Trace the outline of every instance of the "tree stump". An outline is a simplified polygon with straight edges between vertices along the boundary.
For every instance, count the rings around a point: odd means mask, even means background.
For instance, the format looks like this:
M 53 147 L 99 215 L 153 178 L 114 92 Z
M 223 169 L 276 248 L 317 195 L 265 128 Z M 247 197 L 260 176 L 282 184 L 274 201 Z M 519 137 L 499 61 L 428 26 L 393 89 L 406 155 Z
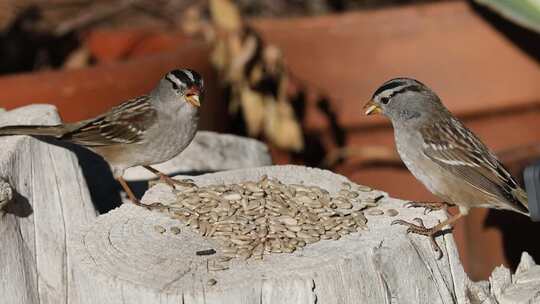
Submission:
M 11 186 L 13 199 L 3 207 L 5 213 L 0 218 L 0 240 L 2 249 L 0 251 L 0 264 L 3 282 L 0 286 L 1 303 L 63 303 L 69 298 L 76 298 L 78 277 L 73 271 L 72 246 L 74 228 L 95 219 L 97 213 L 94 208 L 75 154 L 65 148 L 53 145 L 25 136 L 0 137 L 0 177 Z M 60 120 L 54 107 L 42 105 L 21 108 L 11 111 L 0 113 L 0 126 L 22 124 L 59 124 Z
M 34 138 L 27 136 L 0 136 L 0 226 L 0 266 L 3 282 L 0 286 L 0 303 L 5 304 L 48 303 L 85 303 L 86 299 L 81 297 L 80 289 L 82 285 L 79 272 L 72 268 L 80 262 L 74 258 L 72 250 L 77 247 L 72 245 L 76 228 L 94 221 L 98 214 L 92 200 L 85 178 L 88 172 L 83 173 L 80 156 L 60 142 Z M 218 170 L 229 163 L 239 167 L 265 165 L 270 159 L 263 145 L 255 140 L 232 136 L 224 136 L 206 132 L 202 137 L 206 146 L 197 148 L 196 152 L 202 155 L 228 155 L 224 149 L 236 144 L 237 149 L 244 147 L 252 147 L 251 151 L 260 153 L 246 158 L 249 162 L 244 163 L 237 157 L 233 163 L 222 160 L 219 167 L 213 167 L 216 162 L 208 162 L 204 167 L 209 170 Z M 10 111 L 0 111 L 0 126 L 11 125 L 52 125 L 62 123 L 54 106 L 45 105 L 33 105 Z M 199 170 L 201 166 L 189 166 L 191 160 L 184 158 L 187 164 L 181 167 L 187 171 Z M 93 173 L 102 179 L 106 173 L 96 169 Z M 198 155 L 193 165 L 202 159 Z M 101 303 L 114 303 L 115 299 Z M 94 202 L 104 204 L 110 204 L 113 202 Z M 97 164 L 90 163 L 91 170 Z
M 378 206 L 385 214 L 367 213 L 369 230 L 347 235 L 336 241 L 320 241 L 289 254 L 267 254 L 263 260 L 232 259 L 227 268 L 216 268 L 214 261 L 222 254 L 214 240 L 203 238 L 189 227 L 163 213 L 127 204 L 104 215 L 98 216 L 91 199 L 77 155 L 63 146 L 24 136 L 1 137 L 0 166 L 0 266 L 3 282 L 0 286 L 1 304 L 52 303 L 88 304 L 101 303 L 383 303 L 487 303 L 513 304 L 537 302 L 540 283 L 540 269 L 525 252 L 515 275 L 503 267 L 495 269 L 490 280 L 472 284 L 463 272 L 451 233 L 437 239 L 445 255 L 438 261 L 426 237 L 405 234 L 405 227 L 389 225 L 392 219 L 422 217 L 428 226 L 446 218 L 442 211 L 424 216 L 421 209 L 402 209 L 403 201 L 385 196 Z M 193 178 L 198 185 L 239 182 L 258 179 L 265 174 L 287 183 L 302 183 L 319 186 L 334 194 L 346 178 L 327 171 L 294 166 L 273 166 L 229 171 L 202 175 Z M 0 113 L 0 126 L 20 124 L 58 124 L 60 120 L 54 108 L 49 106 L 32 106 Z M 146 193 L 142 202 L 152 203 L 158 201 L 167 204 L 176 196 L 165 184 L 157 184 Z M 195 155 L 227 155 L 230 146 L 225 143 L 231 138 L 205 133 L 215 137 L 218 144 L 207 144 L 211 152 L 200 149 Z M 253 151 L 264 151 L 258 144 L 237 138 L 236 153 L 241 153 L 243 144 L 254 147 Z M 256 166 L 268 162 L 269 157 L 261 155 L 250 159 L 243 165 Z M 199 170 L 204 157 L 198 156 L 191 169 Z M 224 159 L 207 167 L 211 171 L 224 166 Z M 390 217 L 389 208 L 398 210 L 398 216 Z M 363 194 L 377 196 L 385 193 L 374 191 Z
M 474 293 L 477 300 L 482 303 L 516 304 L 525 303 L 540 303 L 540 268 L 528 253 L 524 252 L 521 257 L 521 260 L 514 275 L 510 270 L 502 266 L 497 267 L 492 273 L 487 283 L 486 281 L 475 283 L 475 287 L 481 287 L 482 292 Z
M 444 252 L 444 257 L 438 261 L 427 237 L 406 234 L 404 226 L 390 226 L 392 219 L 422 217 L 428 226 L 446 218 L 443 212 L 436 212 L 424 217 L 422 210 L 402 208 L 403 201 L 384 196 L 378 208 L 385 211 L 392 207 L 400 212 L 397 216 L 367 214 L 369 230 L 347 235 L 336 241 L 330 240 L 316 242 L 292 253 L 265 255 L 262 260 L 231 259 L 229 269 L 219 270 L 212 269 L 212 265 L 221 254 L 219 246 L 210 239 L 205 239 L 186 226 L 162 213 L 126 204 L 99 218 L 92 224 L 83 226 L 79 235 L 74 241 L 74 257 L 78 262 L 77 275 L 83 277 L 78 288 L 80 303 L 280 303 L 467 303 L 465 292 L 468 280 L 461 266 L 451 233 L 437 239 Z M 294 166 L 274 166 L 206 174 L 193 178 L 198 186 L 223 183 L 228 184 L 258 179 L 265 174 L 286 183 L 301 183 L 318 186 L 332 193 L 336 193 L 343 182 L 350 182 L 345 177 L 323 170 Z M 145 203 L 159 202 L 167 205 L 176 198 L 170 188 L 162 183 L 149 190 L 142 199 Z M 215 248 L 217 254 L 206 256 L 195 253 Z M 378 190 L 364 195 L 381 195 Z

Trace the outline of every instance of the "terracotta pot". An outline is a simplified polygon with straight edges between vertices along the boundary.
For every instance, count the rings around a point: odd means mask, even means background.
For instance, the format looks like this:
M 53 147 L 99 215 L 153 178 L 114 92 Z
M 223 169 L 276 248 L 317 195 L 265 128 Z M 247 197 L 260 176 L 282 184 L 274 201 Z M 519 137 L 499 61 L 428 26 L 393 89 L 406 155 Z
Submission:
M 98 29 L 90 32 L 86 37 L 85 44 L 93 56 L 100 62 L 107 62 L 141 57 L 153 54 L 157 54 L 187 47 L 191 45 L 196 44 L 206 52 L 206 47 L 187 37 L 181 32 L 167 32 L 157 29 L 126 29 L 122 30 L 104 29 Z

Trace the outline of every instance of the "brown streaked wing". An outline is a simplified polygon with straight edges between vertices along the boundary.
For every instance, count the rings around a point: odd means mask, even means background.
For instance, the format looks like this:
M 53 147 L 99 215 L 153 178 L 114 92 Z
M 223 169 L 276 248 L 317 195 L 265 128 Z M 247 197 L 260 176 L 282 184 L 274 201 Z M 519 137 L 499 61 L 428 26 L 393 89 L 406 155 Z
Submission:
M 63 139 L 82 145 L 89 146 L 89 147 L 140 142 L 144 133 L 151 125 L 155 123 L 156 115 L 156 111 L 149 102 L 149 96 L 142 96 L 127 101 L 113 108 L 108 112 L 94 119 L 88 120 L 76 129 L 64 135 Z
M 516 197 L 515 194 L 522 191 L 513 178 L 500 162 L 477 137 L 460 122 L 454 118 L 429 126 L 420 130 L 424 140 L 423 153 L 443 168 L 462 179 L 466 182 L 480 191 L 507 206 L 511 209 L 516 209 L 522 212 L 527 212 L 526 203 L 521 197 Z

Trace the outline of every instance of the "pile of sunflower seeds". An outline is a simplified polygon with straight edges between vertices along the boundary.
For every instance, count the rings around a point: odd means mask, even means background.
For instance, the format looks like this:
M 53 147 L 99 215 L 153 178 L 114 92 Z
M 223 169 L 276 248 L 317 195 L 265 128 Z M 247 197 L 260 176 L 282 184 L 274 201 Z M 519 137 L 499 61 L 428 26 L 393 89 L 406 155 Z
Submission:
M 343 183 L 342 188 L 336 196 L 331 196 L 328 191 L 315 186 L 296 184 L 287 185 L 264 175 L 258 183 L 249 181 L 237 184 L 204 186 L 200 187 L 195 186 L 176 190 L 177 201 L 166 207 L 170 215 L 195 229 L 203 236 L 218 242 L 222 248 L 218 249 L 225 258 L 261 259 L 265 253 L 291 253 L 297 249 L 321 240 L 339 240 L 342 236 L 367 228 L 367 220 L 363 213 L 366 208 L 376 206 L 378 198 L 360 199 L 360 192 L 371 192 L 371 188 Z

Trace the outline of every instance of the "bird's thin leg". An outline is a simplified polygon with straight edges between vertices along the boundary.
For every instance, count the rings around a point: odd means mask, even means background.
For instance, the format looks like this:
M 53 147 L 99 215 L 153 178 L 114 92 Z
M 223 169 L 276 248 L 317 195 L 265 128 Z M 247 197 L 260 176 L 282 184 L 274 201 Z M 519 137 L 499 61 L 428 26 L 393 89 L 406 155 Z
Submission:
M 404 204 L 403 207 L 410 208 L 416 208 L 420 207 L 425 208 L 424 210 L 424 214 L 427 214 L 433 211 L 442 210 L 447 211 L 448 207 L 453 206 L 455 205 L 445 202 L 440 202 L 418 201 L 412 201 Z
M 125 180 L 121 177 L 118 177 L 117 179 L 133 204 L 143 207 L 149 210 L 156 209 L 163 209 L 170 210 L 192 214 L 198 214 L 195 212 L 185 208 L 182 208 L 170 207 L 158 202 L 150 204 L 144 204 L 139 201 L 135 196 Z
M 422 219 L 418 218 L 412 219 L 419 224 L 410 223 L 400 219 L 395 220 L 391 223 L 392 225 L 396 224 L 403 225 L 407 226 L 407 233 L 412 233 L 417 234 L 424 235 L 429 237 L 433 248 L 436 253 L 438 253 L 438 259 L 442 258 L 442 251 L 436 242 L 435 237 L 444 227 L 453 223 L 462 217 L 465 214 L 459 213 L 430 228 L 425 227 L 423 223 Z
M 193 181 L 189 180 L 176 180 L 171 178 L 167 175 L 154 168 L 150 166 L 142 166 L 146 169 L 158 176 L 160 180 L 161 181 L 165 183 L 174 189 L 176 184 L 185 187 L 192 187 L 194 186 Z
M 118 177 L 117 179 L 124 190 L 127 194 L 132 203 L 139 206 L 143 206 L 143 204 L 137 199 L 125 180 L 124 181 L 123 177 Z

